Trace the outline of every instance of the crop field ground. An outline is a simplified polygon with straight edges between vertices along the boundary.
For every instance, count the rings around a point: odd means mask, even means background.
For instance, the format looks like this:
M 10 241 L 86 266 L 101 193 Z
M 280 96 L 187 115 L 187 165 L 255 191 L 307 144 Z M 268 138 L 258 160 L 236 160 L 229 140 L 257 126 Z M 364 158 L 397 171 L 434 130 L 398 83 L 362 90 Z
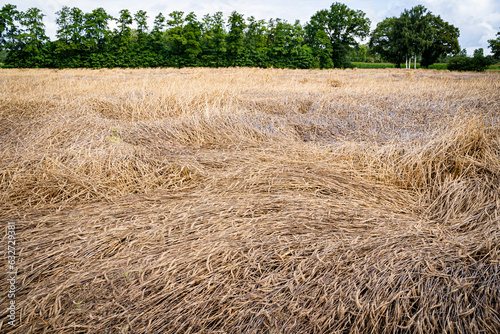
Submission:
M 500 73 L 462 73 L 431 70 L 293 70 L 238 68 L 212 69 L 157 69 L 49 70 L 0 69 L 0 196 L 1 250 L 0 333 L 499 333 L 500 325 Z M 9 325 L 6 275 L 7 223 L 15 224 L 17 257 L 16 328 Z

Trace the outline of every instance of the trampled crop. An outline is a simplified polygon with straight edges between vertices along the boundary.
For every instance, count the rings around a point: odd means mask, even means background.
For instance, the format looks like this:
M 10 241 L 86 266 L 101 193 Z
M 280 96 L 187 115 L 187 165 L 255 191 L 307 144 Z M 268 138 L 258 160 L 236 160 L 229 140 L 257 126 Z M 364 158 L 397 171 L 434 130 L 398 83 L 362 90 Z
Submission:
M 19 252 L 16 301 L 19 323 L 14 329 L 7 324 L 7 293 L 1 293 L 1 332 L 96 333 L 241 333 L 495 333 L 500 331 L 500 79 L 498 73 L 455 73 L 427 70 L 289 70 L 238 68 L 226 69 L 157 69 L 131 70 L 0 70 L 0 222 L 15 226 Z

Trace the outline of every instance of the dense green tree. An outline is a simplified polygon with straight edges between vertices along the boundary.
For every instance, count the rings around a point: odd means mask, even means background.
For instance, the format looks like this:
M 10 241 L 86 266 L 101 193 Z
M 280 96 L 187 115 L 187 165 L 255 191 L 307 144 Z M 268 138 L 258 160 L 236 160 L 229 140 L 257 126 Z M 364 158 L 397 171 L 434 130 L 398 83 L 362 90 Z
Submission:
M 370 31 L 370 20 L 365 17 L 365 13 L 360 10 L 352 10 L 345 5 L 337 2 L 332 4 L 329 10 L 321 10 L 315 13 L 308 24 L 306 29 L 308 32 L 309 40 L 319 38 L 322 40 L 319 44 L 324 44 L 324 36 L 321 32 L 325 33 L 329 40 L 331 45 L 331 58 L 335 67 L 346 67 L 350 65 L 347 56 L 349 51 L 349 47 L 353 47 L 359 44 L 355 38 L 364 38 L 368 36 Z M 318 46 L 311 45 L 313 48 Z
M 70 31 L 70 40 L 72 45 L 74 49 L 78 49 L 82 47 L 85 33 L 85 15 L 82 10 L 76 7 L 72 7 L 70 13 L 70 18 L 71 22 L 69 27 Z
M 397 67 L 415 57 L 421 57 L 423 66 L 427 67 L 437 61 L 440 57 L 450 54 L 455 54 L 460 50 L 458 43 L 459 30 L 448 23 L 442 20 L 440 16 L 433 16 L 424 6 L 418 5 L 409 10 L 405 10 L 399 18 L 394 17 L 388 18 L 379 23 L 372 33 L 369 45 L 372 50 L 380 55 L 387 61 L 395 63 Z
M 275 20 L 270 20 L 267 30 L 268 42 L 268 58 L 271 62 L 273 66 L 279 67 L 302 68 L 311 67 L 313 63 L 313 57 L 311 49 L 305 43 L 305 33 L 304 29 L 298 20 L 293 25 L 284 20 L 277 19 Z
M 266 22 L 263 20 L 257 20 L 255 17 L 251 16 L 247 19 L 244 44 L 246 48 L 245 52 L 249 61 L 249 66 L 267 67 L 269 63 L 268 55 L 268 42 Z
M 75 7 L 71 8 L 64 6 L 61 10 L 56 13 L 59 16 L 55 19 L 58 26 L 56 37 L 57 35 L 57 39 L 53 44 L 53 59 L 55 67 L 76 67 L 81 66 L 81 57 L 83 57 L 85 52 L 84 39 L 85 32 L 84 19 L 84 14 L 80 9 Z
M 16 24 L 16 20 L 19 16 L 19 12 L 15 9 L 17 8 L 15 5 L 7 4 L 2 7 L 0 11 L 0 50 L 9 50 L 13 47 L 15 37 L 18 31 Z
M 308 24 L 305 28 L 306 32 L 306 39 L 307 43 L 311 48 L 313 54 L 315 58 L 313 65 L 313 67 L 318 68 L 326 68 L 326 69 L 335 67 L 332 59 L 333 57 L 333 50 L 331 42 L 327 34 L 324 30 L 320 30 L 316 29 L 312 25 Z
M 244 66 L 246 61 L 245 55 L 244 33 L 246 25 L 243 15 L 233 11 L 228 20 L 229 27 L 229 31 L 227 37 L 227 47 L 228 61 L 231 66 Z
M 97 48 L 99 49 L 104 46 L 104 40 L 108 37 L 110 33 L 109 28 L 109 21 L 114 18 L 105 12 L 104 8 L 99 8 L 94 10 L 90 13 L 86 13 L 84 16 L 85 38 L 85 45 L 91 49 Z
M 400 34 L 399 43 L 401 43 L 401 50 L 405 55 L 405 61 L 411 61 L 412 57 L 416 58 L 417 56 L 421 55 L 423 50 L 431 46 L 431 29 L 430 25 L 431 19 L 431 15 L 425 7 L 421 5 L 417 5 L 409 10 L 405 9 L 397 21 L 395 21 L 395 30 Z
M 218 67 L 226 63 L 224 60 L 227 49 L 225 25 L 222 12 L 218 12 L 213 15 L 205 15 L 202 24 L 202 33 L 201 44 L 203 51 L 203 59 L 204 65 L 211 67 L 213 66 Z
M 340 3 L 333 3 L 329 9 L 318 11 L 305 26 L 298 21 L 293 24 L 281 19 L 272 19 L 267 22 L 250 17 L 246 21 L 242 13 L 232 12 L 226 23 L 221 12 L 211 15 L 205 15 L 200 23 L 194 13 L 172 12 L 168 20 L 160 13 L 155 17 L 153 30 L 148 29 L 147 13 L 141 10 L 132 15 L 128 9 L 121 10 L 118 19 L 113 19 L 102 7 L 85 14 L 79 8 L 63 6 L 57 13 L 57 39 L 52 43 L 46 36 L 41 13 L 36 7 L 20 14 L 13 5 L 5 5 L 0 11 L 0 58 L 9 66 L 101 67 L 186 66 L 245 66 L 307 68 L 315 67 L 325 68 L 350 66 L 350 61 L 380 61 L 381 57 L 398 65 L 419 55 L 423 67 L 458 51 L 458 29 L 431 14 L 425 7 L 419 5 L 403 12 L 399 18 L 388 18 L 380 23 L 373 32 L 368 46 L 359 46 L 357 40 L 366 37 L 370 22 L 362 11 L 355 11 Z M 454 59 L 451 63 L 458 61 L 471 66 L 491 62 L 492 56 L 485 57 L 478 52 L 473 58 Z M 497 39 L 489 41 L 493 51 L 498 53 Z M 109 25 L 111 20 L 116 20 L 116 28 L 110 32 Z M 134 22 L 137 28 L 131 29 Z
M 65 45 L 69 49 L 77 49 L 81 46 L 82 42 L 82 35 L 84 35 L 84 14 L 80 9 L 76 8 L 70 8 L 65 6 L 59 11 L 55 13 L 59 16 L 57 17 L 56 22 L 58 25 L 57 34 L 58 42 Z
M 192 12 L 186 16 L 186 25 L 184 29 L 185 45 L 184 50 L 185 60 L 186 58 L 185 65 L 188 66 L 197 66 L 198 64 L 197 57 L 202 51 L 200 42 L 202 30 L 202 25 L 197 19 L 196 15 Z
M 57 12 L 58 18 L 56 19 L 56 23 L 58 27 L 56 34 L 56 36 L 60 42 L 62 42 L 69 45 L 71 36 L 71 8 L 67 6 L 63 6 L 61 10 Z
M 18 37 L 24 47 L 24 51 L 37 50 L 42 48 L 44 42 L 49 40 L 45 33 L 45 26 L 43 22 L 43 18 L 45 15 L 37 8 L 29 8 L 25 13 L 21 13 L 20 20 L 21 25 L 25 27 L 22 32 Z
M 371 36 L 369 46 L 372 51 L 380 55 L 386 61 L 395 63 L 398 68 L 400 64 L 405 61 L 407 54 L 406 50 L 404 50 L 403 38 L 401 32 L 397 30 L 396 25 L 398 18 L 394 17 L 389 17 L 378 23 Z
M 132 30 L 131 26 L 133 22 L 132 16 L 129 10 L 125 9 L 119 11 L 120 15 L 117 20 L 117 28 L 115 31 L 115 44 L 118 48 L 118 52 L 125 52 L 129 47 L 132 41 Z
M 462 51 L 461 53 L 449 59 L 447 68 L 450 70 L 459 71 L 476 71 L 481 72 L 485 70 L 487 66 L 491 64 L 491 60 L 484 56 L 484 52 L 482 48 L 474 50 L 474 57 L 467 57 L 466 53 Z
M 275 66 L 280 67 L 286 67 L 288 63 L 288 48 L 291 41 L 292 36 L 293 32 L 293 27 L 289 23 L 278 18 L 274 21 L 270 21 L 268 28 L 269 47 L 268 56 L 272 59 Z
M 367 54 L 368 54 L 366 45 L 361 45 L 354 48 L 352 48 L 349 55 L 350 61 L 357 62 L 365 62 L 367 58 Z
M 182 63 L 181 58 L 183 52 L 183 48 L 186 43 L 185 37 L 183 33 L 185 22 L 184 16 L 184 12 L 180 11 L 175 11 L 169 14 L 170 20 L 167 20 L 167 25 L 168 29 L 166 34 L 166 38 L 167 46 L 169 53 L 173 58 L 175 62 L 176 66 L 180 68 Z
M 314 57 L 312 51 L 310 47 L 306 45 L 306 33 L 304 27 L 301 25 L 299 20 L 296 20 L 292 28 L 292 33 L 290 41 L 288 45 L 289 50 L 288 52 L 289 58 L 289 62 L 288 66 L 296 68 L 312 68 L 314 61 Z
M 442 20 L 441 16 L 431 16 L 430 21 L 430 28 L 429 43 L 426 44 L 422 50 L 422 54 L 421 65 L 427 68 L 434 63 L 441 57 L 447 55 L 456 55 L 460 50 L 458 39 L 459 35 L 459 29 Z
M 151 31 L 155 34 L 162 33 L 165 28 L 165 24 L 166 20 L 165 16 L 161 13 L 160 13 L 155 17 L 153 31 Z
M 45 33 L 45 26 L 43 22 L 43 18 L 45 15 L 37 8 L 30 8 L 25 12 L 19 12 L 14 19 L 19 22 L 20 26 L 12 37 L 12 43 L 10 46 L 10 51 L 6 60 L 8 64 L 21 67 L 42 67 L 47 66 L 48 61 L 45 56 L 44 50 L 49 40 Z
M 493 55 L 493 56 L 496 60 L 500 60 L 500 31 L 496 33 L 497 38 L 495 39 L 488 40 L 489 46 L 491 48 Z
M 169 52 L 177 67 L 186 66 L 198 66 L 198 56 L 202 51 L 200 42 L 202 25 L 197 19 L 196 15 L 194 13 L 190 13 L 184 17 L 184 12 L 174 11 L 169 15 L 171 19 L 167 21 L 167 25 L 169 28 L 166 33 Z
M 134 19 L 136 23 L 137 27 L 137 31 L 140 37 L 147 33 L 148 29 L 147 20 L 148 19 L 147 12 L 143 10 L 140 10 L 134 15 Z

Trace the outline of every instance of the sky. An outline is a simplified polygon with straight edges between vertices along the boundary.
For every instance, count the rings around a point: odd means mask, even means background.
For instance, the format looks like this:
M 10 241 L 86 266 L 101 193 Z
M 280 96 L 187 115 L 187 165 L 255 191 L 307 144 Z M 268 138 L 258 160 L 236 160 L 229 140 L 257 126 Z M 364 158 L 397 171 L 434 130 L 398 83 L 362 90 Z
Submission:
M 117 17 L 120 9 L 127 9 L 134 13 L 141 9 L 147 11 L 151 28 L 155 16 L 161 12 L 166 16 L 173 11 L 195 12 L 200 20 L 205 14 L 213 14 L 219 11 L 223 12 L 226 19 L 232 11 L 237 11 L 246 17 L 253 16 L 257 19 L 281 18 L 293 23 L 298 18 L 302 24 L 307 22 L 313 14 L 319 10 L 328 8 L 334 1 L 312 0 L 308 1 L 292 0 L 238 0 L 234 1 L 222 0 L 212 0 L 200 1 L 186 0 L 182 1 L 158 0 L 53 0 L 1 0 L 0 5 L 7 3 L 16 5 L 18 10 L 24 11 L 31 7 L 38 7 L 45 15 L 44 20 L 47 35 L 54 40 L 57 28 L 55 21 L 58 15 L 54 14 L 64 6 L 77 7 L 87 13 L 102 6 L 110 15 Z M 407 0 L 394 1 L 390 0 L 356 0 L 352 1 L 340 1 L 352 9 L 361 9 L 372 22 L 372 29 L 386 17 L 399 16 L 404 9 L 409 9 L 419 4 L 423 5 L 434 15 L 439 15 L 446 21 L 460 29 L 460 36 L 459 41 L 461 48 L 466 48 L 468 55 L 472 55 L 474 50 L 478 48 L 483 48 L 486 55 L 491 54 L 487 40 L 496 38 L 496 34 L 500 29 L 500 0 L 423 0 L 419 1 Z M 369 42 L 366 40 L 361 43 Z

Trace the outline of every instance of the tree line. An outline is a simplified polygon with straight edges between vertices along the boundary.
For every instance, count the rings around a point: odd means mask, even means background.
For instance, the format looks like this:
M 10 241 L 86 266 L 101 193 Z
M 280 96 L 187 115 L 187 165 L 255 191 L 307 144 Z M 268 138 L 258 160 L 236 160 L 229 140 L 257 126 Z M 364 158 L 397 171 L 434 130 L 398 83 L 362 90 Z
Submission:
M 43 20 L 44 14 L 37 8 L 31 8 L 24 12 L 18 11 L 15 5 L 5 4 L 0 11 L 0 55 L 6 67 L 40 67 L 57 68 L 88 67 L 92 68 L 111 67 L 216 67 L 239 66 L 293 68 L 343 68 L 351 66 L 351 60 L 364 61 L 367 57 L 395 63 L 398 68 L 412 59 L 419 59 L 422 66 L 427 67 L 443 57 L 460 54 L 458 29 L 420 5 L 404 11 L 401 16 L 388 18 L 378 24 L 375 30 L 370 32 L 370 20 L 363 11 L 351 9 L 344 4 L 336 2 L 327 9 L 316 12 L 304 26 L 297 20 L 293 23 L 278 18 L 265 21 L 252 16 L 245 18 L 243 14 L 234 11 L 226 20 L 221 12 L 199 18 L 193 13 L 174 11 L 166 16 L 160 13 L 155 17 L 153 27 L 148 26 L 148 13 L 142 10 L 132 14 L 128 9 L 121 10 L 118 17 L 111 16 L 101 7 L 87 13 L 78 8 L 65 6 L 57 12 L 57 27 L 56 40 L 52 41 L 47 37 Z M 359 40 L 369 39 L 368 45 L 360 45 Z

